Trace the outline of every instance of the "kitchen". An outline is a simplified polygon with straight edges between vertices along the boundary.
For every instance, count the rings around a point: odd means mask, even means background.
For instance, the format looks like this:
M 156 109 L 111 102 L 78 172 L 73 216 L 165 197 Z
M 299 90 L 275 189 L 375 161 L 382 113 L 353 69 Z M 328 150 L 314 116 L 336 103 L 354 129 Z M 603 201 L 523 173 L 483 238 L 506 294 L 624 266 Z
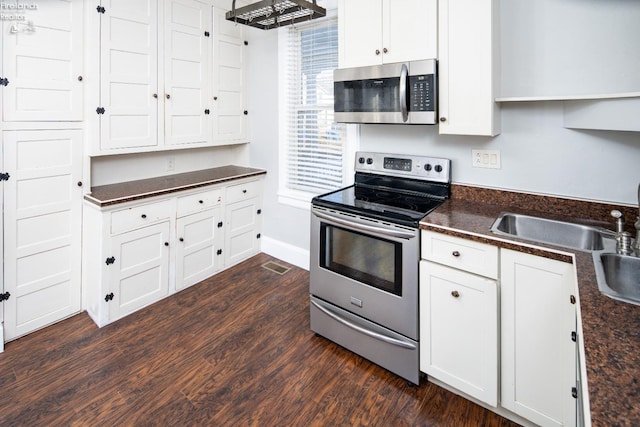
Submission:
M 606 92 L 637 92 L 637 88 L 608 87 L 578 92 L 558 92 L 557 82 L 545 80 L 562 73 L 561 56 L 579 49 L 570 40 L 563 43 L 553 40 L 553 34 L 545 34 L 545 45 L 534 51 L 538 39 L 518 40 L 525 44 L 503 48 L 502 74 L 506 76 L 524 75 L 527 81 L 541 80 L 540 86 L 518 93 L 517 81 L 512 81 L 512 92 L 501 96 L 532 97 L 530 101 L 500 101 L 501 133 L 496 137 L 440 135 L 437 126 L 404 126 L 360 125 L 360 150 L 388 152 L 391 140 L 394 152 L 402 154 L 425 154 L 452 159 L 453 165 L 452 179 L 455 183 L 606 202 L 617 205 L 633 206 L 636 202 L 638 144 L 636 132 L 577 130 L 565 128 L 566 104 L 554 97 L 596 94 Z M 212 148 L 170 151 L 174 161 L 174 174 L 230 164 L 237 164 L 267 170 L 262 198 L 262 251 L 296 265 L 309 268 L 309 211 L 278 202 L 279 139 L 278 115 L 274 100 L 280 99 L 277 85 L 264 83 L 278 81 L 278 32 L 250 30 L 247 60 L 251 143 Z M 85 168 L 85 182 L 97 186 L 167 174 L 167 152 L 151 152 L 92 157 L 90 167 Z M 528 22 L 517 21 L 522 15 L 533 14 L 552 27 L 564 29 L 568 22 L 575 22 L 577 32 L 582 27 L 574 17 L 552 8 L 549 1 L 540 9 L 532 10 L 519 2 L 507 2 L 501 5 L 502 22 L 512 22 L 514 27 L 501 27 L 503 45 L 517 40 L 513 33 Z M 613 17 L 598 8 L 609 8 L 612 4 L 592 1 L 582 19 L 607 16 L 614 22 L 628 22 L 636 11 L 628 2 L 616 2 L 618 14 Z M 633 70 L 638 69 L 628 48 L 595 50 L 598 46 L 591 39 L 586 46 L 598 53 L 599 63 L 620 63 Z M 500 150 L 501 169 L 481 169 L 471 167 L 471 149 Z M 532 49 L 532 56 L 509 61 L 509 56 L 526 49 L 522 46 Z M 624 83 L 614 75 L 605 80 L 611 83 Z M 632 33 L 624 38 L 630 43 L 638 38 Z M 625 61 L 606 56 L 618 53 Z M 561 89 L 570 84 L 570 80 L 560 83 Z M 92 77 L 87 69 L 85 77 L 88 83 Z M 632 32 L 633 26 L 618 26 Z M 86 19 L 96 19 L 95 12 Z M 517 64 L 523 69 L 514 70 Z M 557 46 L 548 48 L 555 41 Z

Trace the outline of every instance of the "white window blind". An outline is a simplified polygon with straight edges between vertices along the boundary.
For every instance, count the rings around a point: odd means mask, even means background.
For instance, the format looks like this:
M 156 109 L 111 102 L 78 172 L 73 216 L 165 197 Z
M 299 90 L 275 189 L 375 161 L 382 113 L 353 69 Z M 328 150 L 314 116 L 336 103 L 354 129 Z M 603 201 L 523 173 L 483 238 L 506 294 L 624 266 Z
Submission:
M 327 19 L 311 24 L 292 26 L 287 29 L 286 62 L 284 69 L 286 76 L 286 123 L 285 166 L 285 187 L 289 190 L 307 192 L 316 194 L 339 188 L 343 183 L 344 166 L 347 134 L 346 125 L 333 122 L 333 71 L 338 65 L 338 36 L 337 19 Z

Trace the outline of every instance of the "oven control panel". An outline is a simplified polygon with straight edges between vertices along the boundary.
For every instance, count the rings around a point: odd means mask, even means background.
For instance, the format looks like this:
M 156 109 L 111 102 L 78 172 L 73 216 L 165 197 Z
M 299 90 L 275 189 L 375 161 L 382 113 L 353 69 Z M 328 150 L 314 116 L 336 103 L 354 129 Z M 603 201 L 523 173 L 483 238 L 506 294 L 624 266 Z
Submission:
M 371 152 L 357 152 L 355 158 L 355 170 L 358 172 L 363 172 L 405 177 L 448 183 L 450 182 L 450 160 L 448 159 L 423 156 L 405 155 Z

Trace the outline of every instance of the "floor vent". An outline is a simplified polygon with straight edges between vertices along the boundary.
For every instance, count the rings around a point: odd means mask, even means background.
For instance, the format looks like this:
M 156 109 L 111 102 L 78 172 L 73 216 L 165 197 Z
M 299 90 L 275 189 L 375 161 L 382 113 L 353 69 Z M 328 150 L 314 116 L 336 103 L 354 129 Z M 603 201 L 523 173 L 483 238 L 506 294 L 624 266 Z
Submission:
M 284 266 L 272 261 L 270 261 L 266 263 L 261 266 L 266 269 L 276 273 L 280 275 L 282 275 L 288 272 L 291 268 L 287 267 Z

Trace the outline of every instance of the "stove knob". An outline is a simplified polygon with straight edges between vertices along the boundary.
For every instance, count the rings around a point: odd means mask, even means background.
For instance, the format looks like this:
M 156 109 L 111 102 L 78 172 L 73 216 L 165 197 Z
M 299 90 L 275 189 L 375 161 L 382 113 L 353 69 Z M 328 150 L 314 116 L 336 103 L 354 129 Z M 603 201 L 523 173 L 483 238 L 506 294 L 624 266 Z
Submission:
M 371 158 L 367 158 L 366 163 L 369 165 L 373 164 L 373 159 Z
M 364 164 L 365 163 L 365 159 L 364 157 L 360 157 L 359 156 L 358 161 L 360 164 Z
M 441 165 L 437 164 L 439 165 L 435 165 L 435 168 L 434 166 L 435 171 L 439 173 L 442 172 L 442 168 L 443 169 Z
M 432 167 L 431 164 L 428 163 L 424 165 L 424 170 L 428 172 L 431 171 Z

